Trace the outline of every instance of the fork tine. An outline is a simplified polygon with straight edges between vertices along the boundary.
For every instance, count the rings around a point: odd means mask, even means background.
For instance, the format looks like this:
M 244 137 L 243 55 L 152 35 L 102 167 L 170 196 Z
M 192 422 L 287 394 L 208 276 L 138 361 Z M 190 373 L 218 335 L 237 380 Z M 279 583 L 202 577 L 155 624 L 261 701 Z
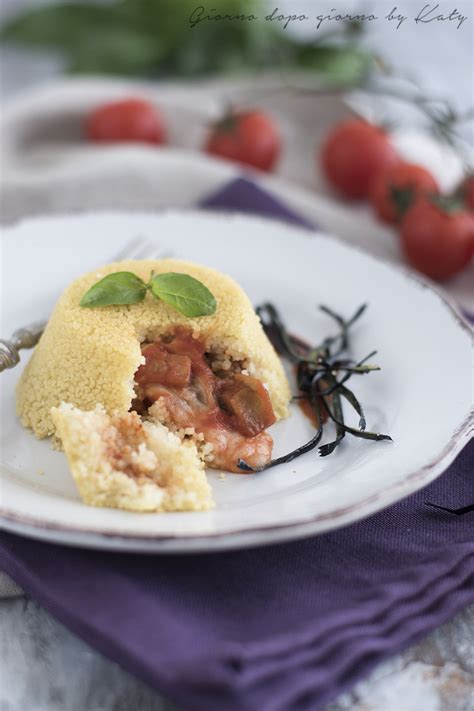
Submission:
M 160 254 L 160 250 L 159 246 L 149 241 L 148 243 L 143 245 L 136 253 L 134 256 L 134 259 L 158 258 Z
M 121 261 L 125 259 L 129 259 L 136 258 L 136 255 L 140 253 L 144 249 L 146 245 L 151 245 L 148 239 L 142 236 L 139 236 L 126 243 L 126 244 L 118 253 L 115 257 L 113 261 Z
M 139 259 L 150 258 L 159 259 L 170 258 L 174 256 L 169 250 L 163 250 L 150 239 L 140 236 L 128 242 L 115 258 L 114 261 L 120 261 L 126 259 Z
M 173 257 L 173 254 L 169 250 L 165 250 L 155 244 L 151 243 L 145 246 L 133 257 L 136 259 L 142 259 L 146 258 L 151 259 L 164 259 Z

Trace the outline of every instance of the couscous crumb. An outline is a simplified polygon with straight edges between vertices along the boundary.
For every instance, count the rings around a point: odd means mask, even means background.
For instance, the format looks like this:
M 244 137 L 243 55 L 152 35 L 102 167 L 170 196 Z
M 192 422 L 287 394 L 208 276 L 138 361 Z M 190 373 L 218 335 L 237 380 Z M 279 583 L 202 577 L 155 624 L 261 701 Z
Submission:
M 181 440 L 159 423 L 143 422 L 135 412 L 108 415 L 101 404 L 90 411 L 81 411 L 69 404 L 63 402 L 60 407 L 52 409 L 52 416 L 69 462 L 71 472 L 84 502 L 90 505 L 125 509 L 135 511 L 194 511 L 210 509 L 213 505 L 211 486 L 207 481 L 203 464 L 194 445 L 183 446 Z

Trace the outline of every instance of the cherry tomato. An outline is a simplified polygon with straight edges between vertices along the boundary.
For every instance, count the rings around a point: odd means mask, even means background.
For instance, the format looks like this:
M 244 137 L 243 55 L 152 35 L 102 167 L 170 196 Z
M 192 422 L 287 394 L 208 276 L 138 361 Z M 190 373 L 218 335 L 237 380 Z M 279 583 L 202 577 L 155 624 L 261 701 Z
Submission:
M 381 170 L 376 176 L 371 186 L 370 199 L 376 213 L 381 220 L 391 224 L 399 221 L 404 213 L 418 196 L 439 193 L 438 183 L 430 172 L 421 166 L 416 164 L 400 161 Z
M 470 212 L 474 212 L 474 174 L 467 176 L 463 181 L 459 189 L 459 193 L 463 201 L 465 206 Z
M 85 130 L 87 138 L 92 141 L 105 142 L 135 142 L 161 144 L 165 142 L 165 129 L 163 121 L 159 113 L 152 103 L 143 99 L 131 98 L 104 104 L 91 112 L 86 119 Z
M 384 168 L 395 163 L 399 160 L 397 153 L 388 136 L 382 128 L 371 124 L 361 119 L 350 119 L 339 124 L 329 132 L 322 146 L 321 159 L 323 171 L 329 183 L 344 196 L 351 199 L 362 199 L 368 196 L 371 185 L 376 175 Z
M 453 276 L 463 269 L 469 262 L 474 250 L 474 216 L 462 209 L 448 212 L 433 201 L 421 197 L 407 212 L 401 223 L 401 245 L 408 262 L 419 271 L 436 280 L 444 280 Z
M 273 119 L 262 111 L 252 110 L 253 111 L 235 112 L 231 113 L 214 125 L 207 139 L 204 150 L 208 153 L 266 171 L 271 171 L 278 160 L 281 150 L 281 141 L 278 129 Z

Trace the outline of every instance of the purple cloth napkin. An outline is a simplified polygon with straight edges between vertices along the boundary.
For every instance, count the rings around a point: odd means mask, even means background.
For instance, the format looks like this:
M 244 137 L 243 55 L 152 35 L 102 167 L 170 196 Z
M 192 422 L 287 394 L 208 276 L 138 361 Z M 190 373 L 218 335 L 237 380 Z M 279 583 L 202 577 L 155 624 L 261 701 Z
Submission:
M 455 508 L 474 502 L 474 441 L 470 442 L 449 469 L 431 485 L 381 512 L 348 527 L 307 540 L 247 551 L 185 556 L 145 556 L 91 551 L 46 544 L 2 532 L 0 540 L 0 567 L 76 634 L 185 708 L 198 711 L 316 711 L 364 676 L 377 664 L 433 630 L 474 599 L 474 514 L 455 516 L 423 505 L 427 500 Z M 242 195 L 250 196 L 254 209 L 273 212 L 273 201 L 260 189 L 241 179 L 205 202 L 207 207 L 242 207 Z M 291 216 L 280 204 L 277 214 Z
M 217 210 L 229 210 L 261 215 L 278 219 L 294 224 L 314 229 L 315 225 L 294 212 L 256 184 L 245 178 L 239 178 L 229 183 L 225 187 L 201 202 L 201 207 Z

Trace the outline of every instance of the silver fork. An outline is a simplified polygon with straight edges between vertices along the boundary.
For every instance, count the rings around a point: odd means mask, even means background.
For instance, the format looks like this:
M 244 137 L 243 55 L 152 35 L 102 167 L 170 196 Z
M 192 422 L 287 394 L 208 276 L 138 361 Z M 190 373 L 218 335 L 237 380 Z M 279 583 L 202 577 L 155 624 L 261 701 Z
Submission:
M 0 372 L 12 368 L 18 364 L 20 360 L 20 350 L 33 348 L 38 342 L 43 332 L 47 322 L 40 321 L 19 329 L 14 332 L 10 339 L 0 339 Z M 126 244 L 123 249 L 113 257 L 111 261 L 121 261 L 125 259 L 162 258 L 172 257 L 171 253 L 158 249 L 156 245 L 149 239 L 142 237 L 137 237 Z

